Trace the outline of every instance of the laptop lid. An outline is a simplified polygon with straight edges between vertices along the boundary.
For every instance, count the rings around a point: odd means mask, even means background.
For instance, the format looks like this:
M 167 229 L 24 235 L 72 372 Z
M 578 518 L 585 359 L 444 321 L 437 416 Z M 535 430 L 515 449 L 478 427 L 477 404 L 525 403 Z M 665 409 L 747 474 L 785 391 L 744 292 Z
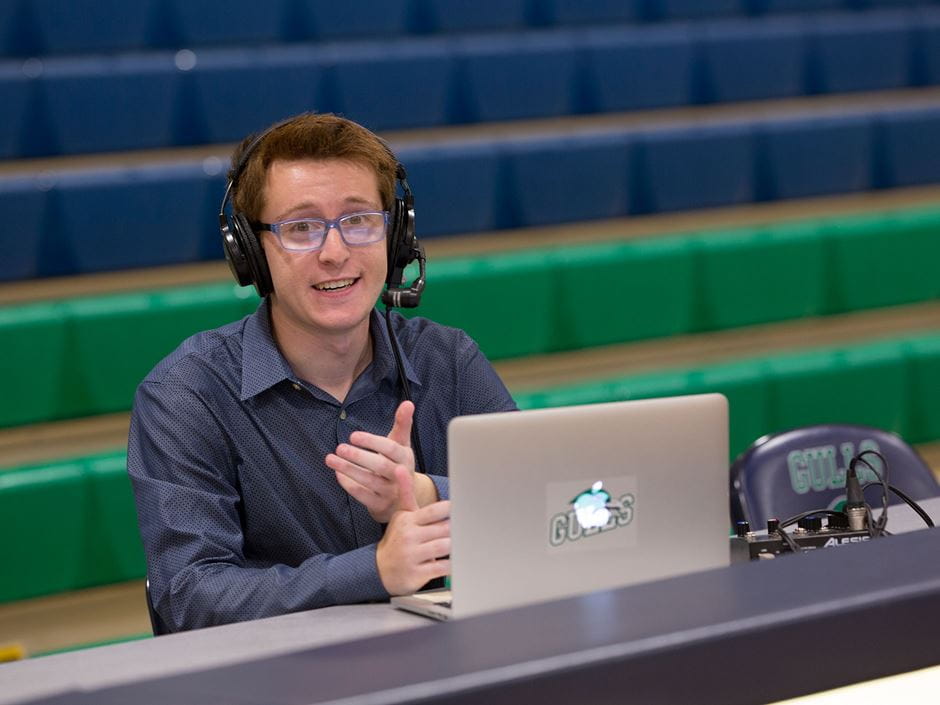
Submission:
M 451 554 L 453 617 L 465 616 L 728 565 L 729 559 L 728 406 L 722 394 L 708 394 L 460 417 L 453 419 L 448 428 L 452 547 Z

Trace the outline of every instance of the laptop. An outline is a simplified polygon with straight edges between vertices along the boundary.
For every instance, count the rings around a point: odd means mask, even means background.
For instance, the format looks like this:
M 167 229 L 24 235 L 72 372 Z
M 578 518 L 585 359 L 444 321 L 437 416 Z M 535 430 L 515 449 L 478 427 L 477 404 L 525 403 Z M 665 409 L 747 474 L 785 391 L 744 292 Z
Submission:
M 428 591 L 392 599 L 393 606 L 438 619 L 452 619 L 729 565 L 729 460 L 727 399 L 718 393 L 457 417 L 447 428 L 451 500 L 451 590 Z

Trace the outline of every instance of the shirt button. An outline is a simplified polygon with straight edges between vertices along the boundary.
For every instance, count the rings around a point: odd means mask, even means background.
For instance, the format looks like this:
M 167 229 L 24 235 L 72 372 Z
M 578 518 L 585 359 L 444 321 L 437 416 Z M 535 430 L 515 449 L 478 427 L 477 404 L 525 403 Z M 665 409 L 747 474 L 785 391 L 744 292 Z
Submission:
M 345 409 L 341 409 L 340 415 L 340 419 L 342 420 L 346 420 L 347 416 L 347 413 Z
M 292 386 L 295 390 L 299 391 L 301 390 L 301 386 L 297 383 L 292 383 Z

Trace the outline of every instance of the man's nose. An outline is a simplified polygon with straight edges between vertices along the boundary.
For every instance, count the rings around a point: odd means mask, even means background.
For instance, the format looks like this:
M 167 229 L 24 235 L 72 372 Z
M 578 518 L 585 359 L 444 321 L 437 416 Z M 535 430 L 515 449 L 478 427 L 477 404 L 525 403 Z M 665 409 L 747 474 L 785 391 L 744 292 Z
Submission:
M 348 257 L 349 252 L 349 248 L 343 239 L 339 230 L 338 225 L 334 224 L 329 226 L 325 235 L 323 244 L 320 250 L 320 255 L 321 259 L 330 260 L 343 260 Z

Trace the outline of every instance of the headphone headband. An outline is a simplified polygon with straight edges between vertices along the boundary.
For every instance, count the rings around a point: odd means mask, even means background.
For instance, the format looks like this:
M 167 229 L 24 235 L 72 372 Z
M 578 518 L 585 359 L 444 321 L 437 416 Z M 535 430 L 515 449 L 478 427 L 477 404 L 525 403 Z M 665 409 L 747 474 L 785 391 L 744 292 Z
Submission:
M 424 286 L 425 262 L 423 248 L 416 239 L 414 224 L 414 200 L 404 167 L 397 159 L 387 143 L 376 136 L 395 163 L 395 178 L 401 189 L 402 197 L 394 197 L 390 212 L 390 226 L 387 238 L 387 265 L 386 290 L 381 298 L 387 306 L 417 307 Z M 240 286 L 254 285 L 259 295 L 264 297 L 273 292 L 274 287 L 265 255 L 259 237 L 244 214 L 234 210 L 234 193 L 240 178 L 250 159 L 260 144 L 274 131 L 296 120 L 300 115 L 278 122 L 251 139 L 232 168 L 220 206 L 219 219 L 224 255 L 233 275 Z M 418 278 L 409 288 L 402 288 L 404 269 L 413 261 L 420 261 L 420 273 Z M 225 214 L 226 206 L 232 203 L 232 215 Z

